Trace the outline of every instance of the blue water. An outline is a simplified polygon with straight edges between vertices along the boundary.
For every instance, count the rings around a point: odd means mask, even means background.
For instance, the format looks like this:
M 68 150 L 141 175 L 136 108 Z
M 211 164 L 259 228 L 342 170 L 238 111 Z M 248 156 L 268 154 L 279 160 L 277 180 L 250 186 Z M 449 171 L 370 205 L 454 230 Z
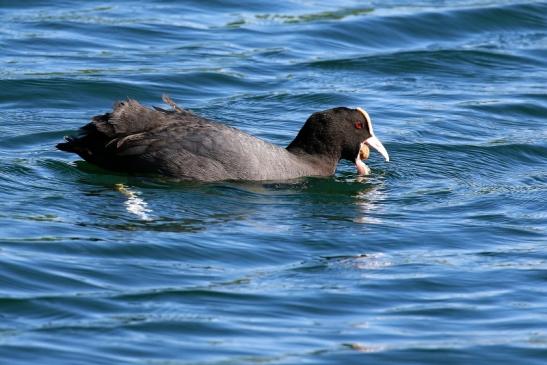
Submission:
M 0 4 L 0 364 L 546 364 L 547 351 L 547 2 L 526 1 L 289 1 L 285 2 L 239 1 L 4 1 Z M 334 177 L 283 183 L 178 183 L 159 178 L 110 173 L 54 149 L 54 145 L 96 115 L 108 111 L 115 100 L 132 97 L 147 105 L 161 105 L 161 94 L 168 93 L 180 106 L 285 146 L 312 112 L 337 106 L 366 107 L 393 161 L 385 164 L 377 152 L 370 157 L 371 176 L 359 179 L 352 164 L 343 161 Z

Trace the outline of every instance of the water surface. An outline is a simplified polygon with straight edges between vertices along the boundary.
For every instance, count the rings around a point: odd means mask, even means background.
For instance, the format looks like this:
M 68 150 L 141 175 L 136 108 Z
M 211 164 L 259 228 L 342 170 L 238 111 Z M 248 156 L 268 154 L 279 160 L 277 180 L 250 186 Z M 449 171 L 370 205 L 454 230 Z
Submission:
M 524 1 L 320 1 L 292 2 L 184 1 L 48 2 L 37 1 L 0 1 L 0 360 L 7 364 L 298 364 L 545 364 L 547 357 L 547 3 Z M 54 149 L 55 144 L 97 114 L 108 111 L 114 100 L 132 97 L 147 105 L 160 105 L 162 93 L 168 93 L 181 106 L 285 146 L 312 112 L 338 106 L 365 107 L 373 118 L 376 131 L 393 158 L 388 165 L 374 152 L 369 163 L 373 174 L 359 179 L 350 163 L 341 163 L 335 177 L 283 183 L 174 183 L 165 179 L 109 173 Z

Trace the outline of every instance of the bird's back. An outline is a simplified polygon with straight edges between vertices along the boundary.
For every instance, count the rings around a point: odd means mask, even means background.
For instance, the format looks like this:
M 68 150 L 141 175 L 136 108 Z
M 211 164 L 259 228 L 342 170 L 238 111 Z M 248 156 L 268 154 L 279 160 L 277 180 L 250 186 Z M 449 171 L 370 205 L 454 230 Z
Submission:
M 293 154 L 282 148 L 254 137 L 237 129 L 216 123 L 174 106 L 175 110 L 169 111 L 158 108 L 152 109 L 146 108 L 133 99 L 115 104 L 113 112 L 94 117 L 91 122 L 84 126 L 77 137 L 68 137 L 66 142 L 58 145 L 58 149 L 76 153 L 86 160 L 105 168 L 130 172 L 157 173 L 183 179 L 191 179 L 207 181 L 236 179 L 253 180 L 268 180 L 285 179 L 314 174 L 313 168 Z

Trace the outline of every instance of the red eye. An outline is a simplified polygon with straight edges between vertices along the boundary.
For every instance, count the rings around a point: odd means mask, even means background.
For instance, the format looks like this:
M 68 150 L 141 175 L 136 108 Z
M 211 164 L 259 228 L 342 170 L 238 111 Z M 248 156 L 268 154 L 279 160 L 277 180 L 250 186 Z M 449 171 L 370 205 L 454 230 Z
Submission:
M 355 122 L 354 125 L 356 129 L 362 129 L 364 127 L 363 123 L 359 122 Z

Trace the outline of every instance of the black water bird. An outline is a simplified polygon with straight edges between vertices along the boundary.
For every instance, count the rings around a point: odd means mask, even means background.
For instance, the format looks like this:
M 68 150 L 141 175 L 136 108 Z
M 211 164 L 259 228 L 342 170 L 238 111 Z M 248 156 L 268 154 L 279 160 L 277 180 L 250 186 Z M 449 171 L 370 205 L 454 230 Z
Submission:
M 285 148 L 264 141 L 237 129 L 211 121 L 179 107 L 168 96 L 163 99 L 174 110 L 166 110 L 159 108 L 149 109 L 130 99 L 116 103 L 112 112 L 93 117 L 91 122 L 81 128 L 78 136 L 65 137 L 66 142 L 56 145 L 59 150 L 76 153 L 85 160 L 106 169 L 135 173 L 154 173 L 181 179 L 205 181 L 232 180 L 284 180 L 307 176 L 328 176 L 334 174 L 339 160 L 343 159 L 355 162 L 359 174 L 367 174 L 370 170 L 361 160 L 367 158 L 369 153 L 368 146 L 373 147 L 389 162 L 389 156 L 385 148 L 374 134 L 371 119 L 366 111 L 360 108 L 354 109 L 340 107 L 314 113 L 309 117 L 293 141 Z

